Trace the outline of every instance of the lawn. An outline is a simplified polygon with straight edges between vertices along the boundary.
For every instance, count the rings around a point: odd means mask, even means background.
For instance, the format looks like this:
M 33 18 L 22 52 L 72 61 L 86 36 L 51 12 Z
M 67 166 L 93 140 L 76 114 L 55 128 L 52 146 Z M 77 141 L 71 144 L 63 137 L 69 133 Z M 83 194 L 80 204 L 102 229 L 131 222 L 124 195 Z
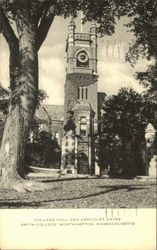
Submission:
M 19 193 L 13 190 L 10 191 L 3 189 L 0 190 L 0 208 L 67 208 L 156 208 L 156 180 L 141 180 L 135 179 L 131 180 L 125 179 L 114 179 L 93 177 L 83 178 L 64 177 L 56 178 L 52 177 L 46 178 L 38 178 L 37 180 L 45 184 L 48 190 L 38 190 L 33 192 Z

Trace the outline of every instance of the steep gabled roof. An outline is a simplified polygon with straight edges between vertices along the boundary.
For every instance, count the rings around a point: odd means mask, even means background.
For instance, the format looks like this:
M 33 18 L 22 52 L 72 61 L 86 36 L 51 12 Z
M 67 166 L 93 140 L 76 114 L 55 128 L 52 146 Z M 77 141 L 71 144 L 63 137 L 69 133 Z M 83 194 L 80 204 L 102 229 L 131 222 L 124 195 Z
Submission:
M 48 117 L 52 119 L 50 120 L 63 120 L 64 116 L 64 106 L 62 105 L 52 105 L 44 104 L 46 105 L 41 105 L 37 110 L 35 116 L 41 120 L 44 120 L 48 118 Z

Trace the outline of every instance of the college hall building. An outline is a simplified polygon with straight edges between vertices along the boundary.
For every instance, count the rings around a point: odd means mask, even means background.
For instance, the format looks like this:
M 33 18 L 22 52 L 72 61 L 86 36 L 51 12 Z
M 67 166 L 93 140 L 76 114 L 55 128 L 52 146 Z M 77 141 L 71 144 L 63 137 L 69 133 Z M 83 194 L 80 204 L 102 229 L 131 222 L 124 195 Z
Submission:
M 69 31 L 66 46 L 67 63 L 66 74 L 66 79 L 64 89 L 64 105 L 42 105 L 36 112 L 36 118 L 38 119 L 40 132 L 45 131 L 52 133 L 52 138 L 57 140 L 59 145 L 61 148 L 61 173 L 68 174 L 94 174 L 99 171 L 98 166 L 96 166 L 95 157 L 95 147 L 94 143 L 95 141 L 94 136 L 98 130 L 98 121 L 100 114 L 99 107 L 106 93 L 97 93 L 97 86 L 98 77 L 97 70 L 97 40 L 96 27 L 95 23 L 92 23 L 89 33 L 75 33 L 75 24 L 72 19 L 69 25 Z

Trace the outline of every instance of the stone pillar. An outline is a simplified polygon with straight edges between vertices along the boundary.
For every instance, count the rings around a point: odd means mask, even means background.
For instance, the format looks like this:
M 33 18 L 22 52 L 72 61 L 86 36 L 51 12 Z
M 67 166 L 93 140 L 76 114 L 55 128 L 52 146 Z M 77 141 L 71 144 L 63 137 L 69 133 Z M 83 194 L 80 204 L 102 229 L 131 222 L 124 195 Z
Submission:
M 78 138 L 79 137 L 75 136 L 75 165 L 74 163 L 75 167 L 75 171 L 77 174 L 78 164 Z
M 96 151 L 96 147 L 95 149 L 95 175 L 100 176 L 101 174 L 101 167 L 98 163 L 99 161 L 98 156 Z
M 74 44 L 74 40 L 75 28 L 76 28 L 74 20 L 72 19 L 70 22 L 69 27 L 68 25 L 69 30 L 69 34 L 68 39 L 69 46 L 75 45 Z
M 77 170 L 75 168 L 75 135 L 74 135 L 72 130 L 70 130 L 63 136 L 62 143 L 62 154 L 61 169 L 61 173 L 64 174 L 73 174 L 77 173 Z
M 149 165 L 149 176 L 154 176 L 155 177 L 157 173 L 156 174 L 157 168 L 157 155 L 153 155 L 153 157 L 152 157 L 150 162 Z
M 156 176 L 157 166 L 157 149 L 154 148 L 155 137 L 156 131 L 152 124 L 149 123 L 146 128 L 145 132 L 146 146 L 146 154 L 147 162 L 146 175 L 153 176 L 155 177 Z
M 94 60 L 92 60 L 92 62 L 93 68 L 95 73 L 97 73 L 97 33 L 96 28 L 97 30 L 96 25 L 96 24 L 93 20 L 92 25 L 90 29 L 92 44 L 91 42 L 92 55 Z
M 92 173 L 92 156 L 91 143 L 91 138 L 89 135 L 88 140 L 88 157 L 89 171 L 91 175 Z

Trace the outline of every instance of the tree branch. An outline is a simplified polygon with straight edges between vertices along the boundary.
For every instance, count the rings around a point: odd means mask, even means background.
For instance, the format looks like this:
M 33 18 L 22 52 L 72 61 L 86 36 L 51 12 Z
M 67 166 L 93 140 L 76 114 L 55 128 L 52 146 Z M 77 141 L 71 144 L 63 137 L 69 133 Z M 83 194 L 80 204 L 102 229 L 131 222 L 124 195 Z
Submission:
M 10 53 L 9 61 L 10 75 L 10 84 L 11 90 L 14 90 L 15 86 L 15 73 L 18 66 L 19 48 L 19 44 L 18 39 L 15 34 L 4 12 L 2 8 L 2 6 L 0 6 L 1 17 L 0 22 L 0 31 L 3 35 L 9 47 Z
M 1 19 L 0 24 L 1 24 L 0 31 L 3 35 L 6 41 L 7 42 L 10 49 L 10 50 L 15 49 L 13 50 L 18 49 L 18 40 L 8 20 L 2 8 L 2 6 L 0 6 Z
M 48 1 L 48 4 L 45 10 L 45 13 L 42 18 L 40 22 L 40 24 L 38 28 L 37 35 L 37 51 L 39 50 L 47 35 L 50 27 L 54 19 L 55 15 L 56 0 L 50 0 L 52 1 Z

